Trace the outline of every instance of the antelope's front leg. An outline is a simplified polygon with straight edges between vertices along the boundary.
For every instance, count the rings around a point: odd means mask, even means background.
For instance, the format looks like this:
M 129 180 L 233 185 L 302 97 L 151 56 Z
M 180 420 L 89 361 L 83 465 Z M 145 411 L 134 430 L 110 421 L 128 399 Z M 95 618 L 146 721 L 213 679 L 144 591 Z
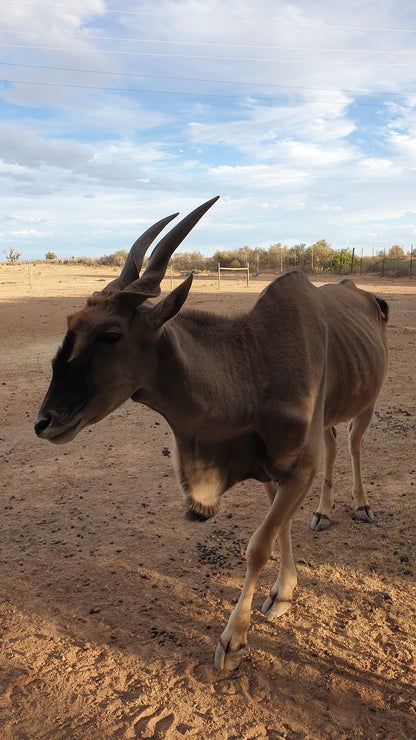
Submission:
M 278 535 L 280 554 L 280 564 L 278 577 L 261 609 L 262 613 L 269 618 L 275 619 L 283 615 L 291 607 L 293 592 L 297 584 L 297 578 L 296 569 L 293 557 L 290 532 L 290 527 L 291 523 L 289 518 L 288 522 L 283 523 Z M 264 484 L 267 496 L 272 506 L 277 490 L 277 485 L 273 482 Z
M 276 619 L 285 614 L 291 606 L 293 592 L 297 584 L 297 577 L 295 563 L 293 557 L 291 542 L 290 529 L 291 522 L 289 520 L 282 525 L 278 535 L 280 554 L 280 564 L 278 577 L 262 607 L 261 612 L 270 619 Z
M 247 560 L 247 569 L 244 587 L 236 606 L 232 612 L 226 628 L 222 634 L 216 650 L 214 664 L 216 668 L 232 670 L 238 666 L 245 652 L 247 645 L 247 633 L 250 622 L 251 606 L 256 583 L 259 572 L 268 560 L 271 554 L 275 537 L 272 528 L 266 526 L 268 517 L 249 540 L 246 556 Z
M 233 669 L 239 664 L 247 646 L 247 637 L 253 596 L 258 574 L 270 557 L 276 537 L 279 536 L 283 555 L 281 572 L 270 597 L 263 606 L 263 612 L 270 616 L 276 616 L 283 613 L 282 607 L 290 605 L 292 592 L 296 582 L 296 575 L 290 543 L 290 520 L 302 501 L 314 477 L 319 456 L 319 444 L 312 451 L 305 447 L 303 456 L 299 458 L 296 467 L 286 479 L 279 484 L 275 497 L 263 522 L 250 539 L 247 551 L 247 569 L 245 583 L 237 604 L 220 639 L 215 656 L 215 666 L 220 669 Z M 266 488 L 270 501 L 273 491 Z M 316 435 L 315 440 L 320 440 Z

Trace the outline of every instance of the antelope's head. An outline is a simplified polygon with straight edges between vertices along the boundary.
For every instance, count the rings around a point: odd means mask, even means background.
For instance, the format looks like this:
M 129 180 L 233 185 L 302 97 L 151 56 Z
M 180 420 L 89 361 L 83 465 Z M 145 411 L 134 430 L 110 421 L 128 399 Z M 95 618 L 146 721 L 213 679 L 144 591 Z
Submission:
M 57 444 L 71 441 L 81 429 L 102 419 L 133 395 L 146 387 L 154 371 L 156 339 L 162 326 L 179 311 L 187 296 L 192 282 L 192 274 L 157 304 L 149 303 L 148 299 L 160 295 L 160 286 L 173 252 L 204 214 L 218 198 L 214 198 L 193 211 L 171 230 L 155 247 L 144 272 L 140 274 L 146 250 L 162 230 L 177 214 L 165 218 L 150 227 L 132 246 L 120 276 L 111 282 L 99 293 L 89 298 L 84 309 L 68 317 L 68 331 L 52 363 L 52 380 L 33 427 L 38 436 Z

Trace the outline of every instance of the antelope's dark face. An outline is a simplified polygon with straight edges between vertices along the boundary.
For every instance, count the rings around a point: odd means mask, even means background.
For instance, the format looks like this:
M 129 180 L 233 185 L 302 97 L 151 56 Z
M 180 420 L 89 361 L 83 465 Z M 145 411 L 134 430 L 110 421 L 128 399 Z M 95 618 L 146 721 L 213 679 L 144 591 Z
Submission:
M 153 322 L 151 308 L 134 306 L 138 296 L 120 293 L 111 298 L 105 299 L 101 297 L 91 300 L 83 310 L 69 317 L 67 334 L 52 363 L 53 374 L 51 383 L 35 423 L 35 432 L 41 437 L 57 444 L 70 441 L 86 426 L 97 422 L 121 405 L 132 395 L 146 385 L 151 374 L 157 330 Z
M 192 280 L 192 275 L 154 306 L 146 300 L 160 294 L 160 284 L 173 251 L 205 212 L 217 199 L 217 197 L 192 212 L 159 242 L 153 251 L 143 275 L 138 278 L 147 247 L 173 216 L 164 219 L 150 228 L 134 244 L 119 278 L 113 281 L 99 294 L 89 299 L 85 308 L 68 318 L 68 332 L 52 363 L 52 380 L 35 422 L 35 431 L 38 436 L 57 444 L 71 441 L 83 428 L 100 420 L 121 405 L 134 394 L 148 390 L 156 371 L 156 344 L 163 325 L 177 313 L 188 295 Z

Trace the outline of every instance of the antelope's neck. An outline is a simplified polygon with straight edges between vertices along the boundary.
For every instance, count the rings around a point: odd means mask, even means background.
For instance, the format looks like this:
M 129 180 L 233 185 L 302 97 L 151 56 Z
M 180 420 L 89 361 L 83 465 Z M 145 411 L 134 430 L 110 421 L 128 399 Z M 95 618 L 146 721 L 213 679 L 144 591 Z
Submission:
M 239 322 L 211 315 L 184 313 L 167 324 L 158 342 L 157 377 L 154 388 L 165 408 L 158 409 L 168 420 L 172 427 L 182 433 L 199 432 L 204 428 L 209 435 L 211 427 L 222 428 L 225 436 L 230 436 L 235 428 L 241 429 L 244 425 L 244 418 L 247 414 L 246 401 L 250 396 L 244 390 L 252 376 L 249 368 L 245 367 L 249 353 L 244 351 L 245 337 Z

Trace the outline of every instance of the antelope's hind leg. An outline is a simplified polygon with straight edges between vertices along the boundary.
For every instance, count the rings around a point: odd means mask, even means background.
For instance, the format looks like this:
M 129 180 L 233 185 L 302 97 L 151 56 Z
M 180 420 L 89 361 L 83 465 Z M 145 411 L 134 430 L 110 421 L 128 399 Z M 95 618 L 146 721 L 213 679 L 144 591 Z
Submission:
M 311 529 L 317 531 L 321 531 L 329 527 L 331 523 L 331 515 L 334 503 L 333 490 L 333 468 L 337 452 L 336 431 L 336 427 L 331 427 L 325 430 L 324 435 L 325 450 L 324 457 L 324 479 L 322 485 L 320 499 L 317 512 L 314 513 L 311 523 Z
M 374 515 L 370 507 L 362 484 L 361 467 L 361 446 L 362 438 L 371 420 L 373 413 L 374 407 L 373 405 L 352 419 L 349 428 L 349 432 L 348 445 L 352 460 L 353 476 L 353 495 L 355 507 L 355 511 L 352 519 L 362 522 L 369 523 L 373 523 L 374 519 Z

